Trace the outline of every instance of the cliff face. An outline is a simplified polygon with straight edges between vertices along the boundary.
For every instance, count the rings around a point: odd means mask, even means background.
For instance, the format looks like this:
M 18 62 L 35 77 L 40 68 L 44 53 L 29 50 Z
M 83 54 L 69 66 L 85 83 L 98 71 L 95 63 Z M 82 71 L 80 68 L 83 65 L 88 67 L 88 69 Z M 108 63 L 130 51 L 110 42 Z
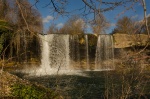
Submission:
M 114 42 L 114 47 L 116 48 L 120 48 L 131 47 L 137 45 L 141 46 L 145 46 L 148 41 L 148 35 L 144 34 L 130 34 L 132 35 L 127 34 L 123 34 L 115 33 L 117 34 L 113 34 Z

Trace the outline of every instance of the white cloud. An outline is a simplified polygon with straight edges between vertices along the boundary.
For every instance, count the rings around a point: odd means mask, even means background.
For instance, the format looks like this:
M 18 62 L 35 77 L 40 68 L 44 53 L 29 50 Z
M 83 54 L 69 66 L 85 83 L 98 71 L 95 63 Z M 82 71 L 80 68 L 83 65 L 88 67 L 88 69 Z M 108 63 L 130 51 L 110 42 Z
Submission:
M 49 21 L 54 19 L 54 17 L 48 15 L 47 17 L 43 18 L 43 23 L 49 23 Z
M 55 26 L 59 28 L 63 27 L 64 24 L 62 23 L 60 23 Z

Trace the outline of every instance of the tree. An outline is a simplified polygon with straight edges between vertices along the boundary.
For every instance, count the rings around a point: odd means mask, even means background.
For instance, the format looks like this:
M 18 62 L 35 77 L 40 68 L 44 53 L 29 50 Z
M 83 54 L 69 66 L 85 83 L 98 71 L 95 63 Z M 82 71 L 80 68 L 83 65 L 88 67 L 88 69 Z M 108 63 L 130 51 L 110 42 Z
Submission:
M 146 28 L 146 25 L 144 24 L 142 24 L 141 31 L 142 33 L 147 34 L 148 34 L 148 32 Z M 150 29 L 150 16 L 148 16 L 147 19 L 147 24 L 149 31 Z
M 105 17 L 101 14 L 97 14 L 95 18 L 91 23 L 91 25 L 93 33 L 97 34 L 101 34 L 101 32 L 102 32 L 109 27 L 109 23 L 106 21 Z
M 9 23 L 5 20 L 0 20 L 0 54 L 2 54 L 2 52 L 4 49 L 4 42 L 5 44 L 7 40 L 11 38 L 12 33 L 11 33 L 13 29 L 11 28 L 11 24 Z
M 137 4 L 141 2 L 138 0 L 116 0 L 110 1 L 98 0 L 94 1 L 90 0 L 81 0 L 81 3 L 85 5 L 84 6 L 80 8 L 76 7 L 77 8 L 73 10 L 81 10 L 80 11 L 81 13 L 80 14 L 84 16 L 86 16 L 90 14 L 92 14 L 96 15 L 97 13 L 101 13 L 106 12 L 112 10 L 113 10 L 117 7 L 124 6 L 125 8 L 132 9 L 130 6 L 130 5 L 133 6 L 133 4 Z M 48 6 L 52 9 L 50 9 L 52 13 L 57 13 L 63 15 L 67 15 L 71 13 L 73 11 L 69 9 L 67 9 L 67 5 L 70 4 L 70 0 L 51 0 L 48 2 L 50 3 L 46 5 Z M 34 0 L 36 1 L 34 5 L 35 5 L 41 0 Z M 125 6 L 127 5 L 130 7 Z
M 130 18 L 126 16 L 123 17 L 117 21 L 116 26 L 115 30 L 114 28 L 115 32 L 119 33 L 132 34 L 134 33 L 136 29 L 135 28 L 136 25 L 134 21 Z
M 83 34 L 85 30 L 85 24 L 84 20 L 77 16 L 74 16 L 69 19 L 68 20 L 60 30 L 59 32 L 62 33 L 75 34 Z
M 0 8 L 3 10 L 0 10 L 0 18 L 1 20 L 5 20 L 5 24 L 6 23 L 10 25 L 5 25 L 1 24 L 2 22 L 0 24 L 3 27 L 0 29 L 7 29 L 7 31 L 1 31 L 1 39 L 4 34 L 5 34 L 5 43 L 3 46 L 3 48 L 7 47 L 7 55 L 8 57 L 8 53 L 12 55 L 9 56 L 17 56 L 18 59 L 21 60 L 21 58 L 28 56 L 27 53 L 29 43 L 31 43 L 35 37 L 38 38 L 37 32 L 38 33 L 42 31 L 42 20 L 41 16 L 37 10 L 31 7 L 31 5 L 28 1 L 24 0 L 1 0 L 0 3 Z M 6 35 L 8 36 L 6 39 Z M 11 51 L 8 52 L 8 50 L 9 50 Z M 14 28 L 9 28 L 12 27 Z M 11 29 L 11 33 L 10 31 Z M 31 24 L 28 24 L 29 23 Z M 4 27 L 6 28 L 3 28 Z
M 58 33 L 58 27 L 57 29 L 56 24 L 51 24 L 50 26 L 47 34 L 51 34 Z
M 0 3 L 0 19 L 7 20 L 7 22 L 8 22 L 14 25 L 15 29 L 14 30 L 19 31 L 18 30 L 18 29 L 22 29 L 24 32 L 26 28 L 27 31 L 37 32 L 41 32 L 42 31 L 43 23 L 42 25 L 42 20 L 41 16 L 37 10 L 30 6 L 32 5 L 27 1 L 25 0 L 18 1 L 20 0 L 1 0 Z M 29 23 L 31 24 L 28 24 Z M 17 30 L 16 29 L 17 28 Z
M 0 19 L 7 19 L 7 17 L 10 11 L 10 7 L 7 0 L 0 0 L 0 10 L 1 8 L 0 13 Z
M 28 52 L 30 46 L 27 45 L 30 45 L 36 36 L 36 39 L 38 39 L 38 35 L 37 34 L 42 31 L 42 19 L 39 13 L 36 9 L 32 8 L 31 7 L 30 3 L 29 2 L 25 0 L 19 1 L 20 0 L 15 0 L 14 6 L 15 5 L 17 6 L 14 9 L 15 14 L 16 12 L 17 20 L 15 26 L 16 26 L 16 30 L 13 32 L 15 32 L 13 36 L 12 37 L 13 39 L 11 41 L 11 50 L 15 49 L 16 50 L 15 53 L 17 57 L 18 61 L 22 62 L 20 61 L 24 60 L 26 61 L 28 60 L 28 56 L 31 56 L 28 54 L 30 54 L 33 52 L 29 53 L 30 51 Z M 31 24 L 28 24 L 29 23 Z
M 43 27 L 42 20 L 40 13 L 36 10 L 37 9 L 31 8 L 31 5 L 28 1 L 24 0 L 20 1 L 16 0 L 16 1 L 15 5 L 18 7 L 14 8 L 14 12 L 17 13 L 17 17 L 18 19 L 17 24 L 22 25 L 18 27 L 22 28 L 20 29 L 25 29 L 30 32 L 32 31 L 33 32 L 41 32 L 42 30 L 42 25 Z M 29 23 L 31 24 L 28 24 Z

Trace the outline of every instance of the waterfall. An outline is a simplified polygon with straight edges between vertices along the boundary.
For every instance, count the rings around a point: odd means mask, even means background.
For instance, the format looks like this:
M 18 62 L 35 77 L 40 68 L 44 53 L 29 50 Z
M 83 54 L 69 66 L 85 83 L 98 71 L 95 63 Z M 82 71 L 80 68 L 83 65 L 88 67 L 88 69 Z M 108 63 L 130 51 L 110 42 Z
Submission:
M 85 45 L 86 53 L 85 51 L 86 55 L 86 69 L 89 70 L 90 69 L 89 64 L 89 52 L 88 39 L 88 35 L 85 35 Z
M 42 40 L 41 39 L 42 43 L 41 45 L 42 49 L 41 48 L 42 52 L 42 54 L 41 57 L 42 55 L 41 62 L 41 70 L 44 70 L 46 73 L 46 69 L 52 69 L 50 68 L 49 55 L 49 41 L 47 40 L 49 40 L 48 36 L 44 35 L 45 36 L 40 36 Z
M 79 39 L 78 35 L 70 35 L 70 42 L 69 40 L 70 44 L 70 59 L 71 63 L 70 61 L 71 65 L 70 67 L 73 69 L 79 69 L 80 67 L 80 58 L 79 45 Z
M 69 65 L 70 60 L 69 55 L 69 35 L 52 34 L 46 36 L 53 36 L 52 40 L 53 41 L 49 42 L 50 46 L 49 51 L 50 52 L 49 57 L 50 55 L 49 59 L 51 68 L 60 69 L 68 69 L 70 68 Z
M 95 69 L 98 70 L 110 70 L 115 69 L 114 66 L 114 54 L 113 43 L 113 39 L 111 35 L 99 35 L 98 38 L 96 51 L 95 64 Z
M 41 37 L 42 44 L 41 45 L 42 49 L 41 49 L 42 51 L 41 64 L 40 66 L 35 72 L 36 75 L 40 75 L 53 74 L 57 74 L 59 72 L 63 73 L 68 70 L 70 70 L 70 59 L 69 52 L 70 54 L 69 45 L 69 35 L 54 34 L 51 34 L 47 35 L 43 35 L 39 36 Z
M 60 70 L 60 71 L 64 70 L 65 71 L 69 71 L 78 70 L 76 69 L 82 70 L 80 66 L 80 58 L 79 43 L 79 39 L 78 35 L 73 35 L 55 34 L 52 34 L 48 35 L 44 35 L 42 39 L 42 52 L 41 67 L 42 71 L 47 73 L 55 71 L 55 72 Z M 92 70 L 111 70 L 115 69 L 114 66 L 114 54 L 113 43 L 113 39 L 111 35 L 99 35 L 98 37 L 96 50 L 95 57 L 95 68 Z M 89 62 L 89 48 L 88 35 L 86 35 L 84 36 L 85 40 L 85 62 L 86 60 L 85 68 L 86 66 L 85 70 L 90 70 L 91 68 Z M 52 71 L 49 71 L 50 70 Z
M 85 43 L 80 44 L 78 35 L 60 34 L 50 34 L 48 35 L 40 35 L 41 41 L 41 65 L 34 70 L 26 70 L 27 72 L 37 74 L 35 75 L 40 75 L 63 74 L 77 74 L 81 72 L 81 71 L 88 70 L 100 71 L 103 70 L 111 70 L 115 69 L 114 66 L 114 54 L 113 43 L 113 39 L 111 35 L 100 35 L 98 36 L 97 45 L 93 54 L 95 53 L 95 57 L 88 57 L 92 54 L 89 55 L 89 48 L 90 50 L 89 42 L 91 39 L 92 38 L 88 37 L 90 35 L 84 35 Z M 95 64 L 93 64 L 94 62 L 94 58 L 95 60 Z M 92 63 L 93 65 L 89 64 Z M 88 59 L 91 58 L 93 59 Z

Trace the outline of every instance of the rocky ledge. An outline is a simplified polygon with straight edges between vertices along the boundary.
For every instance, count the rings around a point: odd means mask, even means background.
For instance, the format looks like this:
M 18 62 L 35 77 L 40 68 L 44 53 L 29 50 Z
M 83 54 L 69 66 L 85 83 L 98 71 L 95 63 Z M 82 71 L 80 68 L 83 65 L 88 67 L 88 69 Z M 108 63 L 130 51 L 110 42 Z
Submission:
M 114 35 L 113 33 L 114 43 L 114 47 L 117 48 L 123 48 L 135 46 L 143 46 L 147 45 L 147 44 L 149 41 L 148 35 L 144 34 L 125 34 L 115 33 Z

